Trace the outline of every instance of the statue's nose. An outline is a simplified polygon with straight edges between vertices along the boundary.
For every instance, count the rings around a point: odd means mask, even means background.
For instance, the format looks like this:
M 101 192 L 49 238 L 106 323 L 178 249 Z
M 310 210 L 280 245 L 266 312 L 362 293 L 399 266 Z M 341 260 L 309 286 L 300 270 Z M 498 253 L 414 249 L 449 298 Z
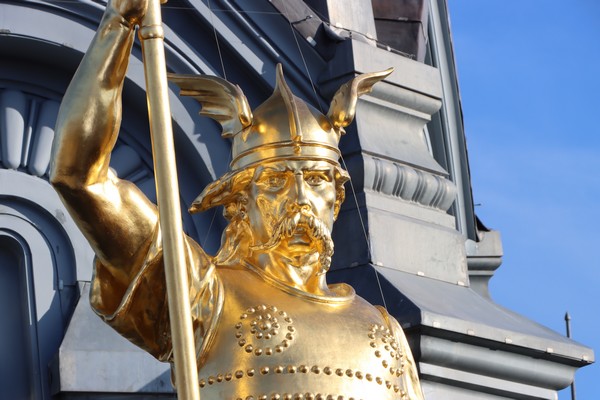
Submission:
M 306 191 L 306 187 L 307 183 L 305 181 L 302 173 L 296 173 L 295 176 L 295 183 L 293 186 L 293 193 L 290 194 L 295 203 L 301 206 L 306 206 L 310 207 L 310 203 L 309 203 Z

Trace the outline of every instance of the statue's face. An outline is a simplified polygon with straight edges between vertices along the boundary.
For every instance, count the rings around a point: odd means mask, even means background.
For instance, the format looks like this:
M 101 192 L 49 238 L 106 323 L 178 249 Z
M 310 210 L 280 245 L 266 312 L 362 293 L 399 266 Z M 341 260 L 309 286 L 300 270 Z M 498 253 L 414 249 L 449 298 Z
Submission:
M 334 207 L 336 199 L 335 171 L 333 165 L 325 161 L 292 160 L 273 162 L 259 166 L 250 185 L 248 204 L 246 209 L 250 226 L 253 232 L 254 244 L 259 245 L 266 243 L 275 235 L 286 236 L 281 240 L 286 251 L 292 254 L 313 251 L 315 245 L 311 237 L 307 232 L 308 226 L 303 227 L 302 223 L 294 227 L 294 231 L 284 235 L 275 229 L 282 219 L 299 213 L 312 214 L 331 232 L 334 219 Z

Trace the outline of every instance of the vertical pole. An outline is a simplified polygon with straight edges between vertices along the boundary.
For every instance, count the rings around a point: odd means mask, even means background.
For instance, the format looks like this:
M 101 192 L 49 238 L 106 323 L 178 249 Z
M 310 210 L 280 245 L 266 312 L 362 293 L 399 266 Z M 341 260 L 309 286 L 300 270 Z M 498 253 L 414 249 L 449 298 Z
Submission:
M 571 323 L 570 325 L 571 318 L 568 312 L 565 315 L 566 330 L 566 334 L 568 338 L 571 338 Z M 572 400 L 576 400 L 575 377 L 574 379 L 573 377 L 573 381 L 570 387 L 571 387 L 571 398 Z
M 142 44 L 154 162 L 159 214 L 163 240 L 163 253 L 170 320 L 172 343 L 174 355 L 176 387 L 179 399 L 200 400 L 194 339 L 189 298 L 189 290 L 179 198 L 179 194 L 169 102 L 164 49 L 164 31 L 162 25 L 160 5 L 159 0 L 149 0 L 147 13 L 141 25 L 139 33 Z

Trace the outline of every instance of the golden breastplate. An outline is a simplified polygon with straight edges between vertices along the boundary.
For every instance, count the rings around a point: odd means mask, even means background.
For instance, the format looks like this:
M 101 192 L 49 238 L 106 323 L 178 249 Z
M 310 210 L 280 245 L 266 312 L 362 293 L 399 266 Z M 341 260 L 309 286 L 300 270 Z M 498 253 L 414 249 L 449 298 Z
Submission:
M 250 270 L 219 270 L 225 293 L 225 299 L 215 338 L 204 353 L 204 362 L 199 373 L 201 397 L 208 400 L 226 399 L 239 400 L 294 399 L 379 400 L 403 398 L 403 358 L 394 332 L 390 331 L 381 312 L 358 296 L 350 296 L 344 301 L 331 302 L 326 298 L 309 298 L 274 286 Z

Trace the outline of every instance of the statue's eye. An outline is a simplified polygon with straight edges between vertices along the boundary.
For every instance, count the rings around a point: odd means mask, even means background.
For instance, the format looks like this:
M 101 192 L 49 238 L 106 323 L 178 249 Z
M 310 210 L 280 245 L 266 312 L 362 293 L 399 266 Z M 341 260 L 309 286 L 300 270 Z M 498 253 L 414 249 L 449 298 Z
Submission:
M 316 186 L 320 185 L 325 182 L 327 182 L 330 180 L 326 174 L 324 173 L 319 172 L 317 173 L 305 173 L 305 180 L 308 184 L 312 186 Z
M 277 177 L 270 177 L 268 180 L 268 185 L 274 187 L 278 187 L 282 186 L 285 181 L 284 178 L 276 176 Z
M 269 189 L 278 189 L 282 188 L 285 184 L 286 180 L 285 176 L 277 175 L 271 175 L 261 179 L 260 183 Z

